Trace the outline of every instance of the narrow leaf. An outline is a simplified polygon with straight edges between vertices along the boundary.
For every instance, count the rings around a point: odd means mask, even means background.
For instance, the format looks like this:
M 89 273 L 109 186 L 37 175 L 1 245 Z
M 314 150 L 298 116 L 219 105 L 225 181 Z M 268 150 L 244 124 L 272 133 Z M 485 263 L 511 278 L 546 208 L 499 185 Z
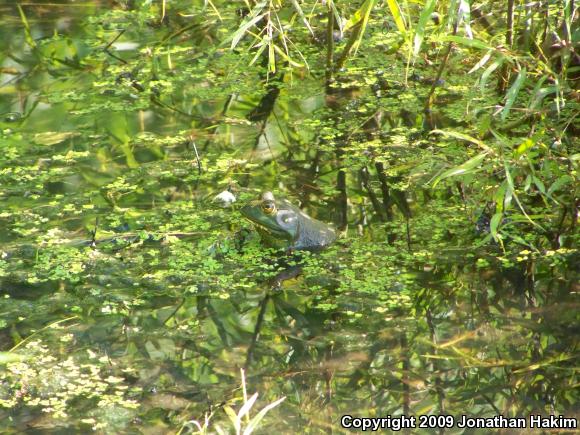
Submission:
M 491 148 L 482 141 L 466 134 L 450 130 L 442 130 L 436 129 L 430 133 L 437 134 L 441 134 L 447 137 L 452 137 L 470 142 L 478 146 L 484 150 L 489 153 L 494 154 L 493 148 Z
M 308 30 L 309 30 L 310 34 L 314 36 L 314 32 L 300 5 L 297 0 L 291 0 L 291 2 L 294 8 L 300 17 L 303 21 Z
M 518 74 L 514 82 L 508 91 L 506 97 L 506 103 L 502 111 L 501 120 L 504 121 L 509 113 L 509 112 L 515 101 L 526 79 L 527 75 L 526 69 L 522 68 Z
M 288 54 L 275 44 L 273 44 L 273 49 L 285 60 L 292 66 L 300 68 L 304 66 L 304 64 L 297 62 L 288 56 Z
M 488 154 L 487 152 L 484 152 L 458 166 L 457 166 L 446 171 L 437 177 L 432 187 L 434 187 L 443 179 L 472 172 L 478 167 Z
M 558 86 L 550 86 L 541 88 L 531 94 L 533 95 L 532 100 L 529 107 L 531 109 L 537 109 L 545 97 L 551 94 L 558 93 Z
M 459 10 L 459 14 L 460 20 L 465 23 L 465 32 L 469 39 L 473 39 L 473 34 L 470 25 L 471 20 L 470 13 L 470 6 L 469 1 L 465 0 L 460 0 Z
M 448 35 L 441 39 L 444 41 L 456 42 L 456 43 L 472 48 L 495 51 L 495 48 L 491 46 L 480 40 L 472 39 L 460 36 L 454 35 Z
M 263 13 L 256 16 L 249 20 L 244 22 L 233 34 L 231 37 L 227 38 L 225 42 L 232 41 L 231 44 L 230 49 L 235 48 L 239 42 L 246 32 L 267 14 Z
M 22 355 L 16 354 L 17 353 L 4 352 L 0 352 L 0 365 L 8 364 L 9 363 L 18 362 L 22 361 L 26 359 L 27 358 Z
M 406 26 L 405 21 L 398 3 L 396 0 L 387 0 L 387 3 L 396 25 L 399 31 L 404 34 L 406 33 Z
M 17 8 L 18 8 L 25 34 L 25 37 L 26 41 L 31 48 L 35 48 L 36 47 L 36 43 L 31 33 L 29 24 L 25 14 L 20 4 L 16 4 Z
M 548 195 L 551 195 L 565 185 L 574 181 L 572 177 L 569 175 L 563 175 L 563 176 L 557 179 L 550 187 L 547 192 Z
M 424 36 L 426 26 L 430 19 L 436 3 L 435 0 L 427 0 L 423 9 L 420 15 L 418 23 L 415 30 L 414 41 L 413 56 L 417 56 L 420 51 Z
M 480 88 L 482 91 L 485 86 L 490 75 L 499 67 L 503 64 L 505 60 L 503 56 L 494 61 L 483 73 L 480 79 Z
M 497 241 L 498 237 L 498 229 L 501 223 L 503 217 L 503 213 L 499 212 L 501 213 L 495 213 L 492 217 L 490 221 L 490 232 L 493 238 Z
M 274 73 L 276 72 L 275 51 L 275 45 L 270 39 L 268 46 L 269 51 L 268 52 L 268 69 L 270 73 Z
M 544 183 L 541 180 L 534 176 L 532 176 L 532 180 L 538 189 L 542 194 L 546 195 L 546 191 Z
M 262 42 L 261 44 L 260 42 L 260 46 L 256 52 L 249 65 L 251 66 L 257 61 L 260 56 L 264 51 L 268 45 L 266 42 Z
M 493 50 L 489 50 L 480 60 L 468 73 L 469 74 L 476 71 L 485 65 L 491 57 Z
M 237 415 L 238 419 L 241 421 L 244 416 L 249 413 L 250 410 L 256 401 L 258 397 L 258 393 L 254 393 L 244 404 L 240 409 Z
M 535 143 L 532 139 L 528 138 L 522 142 L 517 148 L 514 153 L 516 158 L 521 156 L 527 153 L 528 150 L 532 148 L 535 144 Z
M 243 433 L 243 435 L 251 435 L 257 426 L 264 417 L 269 411 L 277 406 L 284 401 L 286 397 L 282 397 L 282 398 L 266 406 L 252 419 L 250 423 L 246 428 Z
M 230 420 L 234 426 L 236 431 L 236 435 L 241 433 L 241 423 L 236 414 L 234 410 L 234 409 L 227 405 L 226 404 L 223 408 Z
M 363 37 L 370 18 L 370 14 L 375 4 L 376 0 L 368 0 L 364 3 L 367 5 L 360 25 L 361 26 L 360 31 L 357 32 L 358 36 L 355 42 L 352 47 L 355 53 L 357 52 Z

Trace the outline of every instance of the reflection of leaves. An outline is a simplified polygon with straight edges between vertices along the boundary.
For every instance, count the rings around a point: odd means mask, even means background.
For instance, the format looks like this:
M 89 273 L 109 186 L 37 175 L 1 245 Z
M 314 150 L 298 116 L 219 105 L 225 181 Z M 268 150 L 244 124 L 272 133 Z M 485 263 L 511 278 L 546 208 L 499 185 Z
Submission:
M 54 145 L 60 143 L 72 137 L 79 136 L 81 133 L 73 132 L 41 132 L 43 133 L 38 133 L 34 135 L 34 142 L 41 145 L 47 145 L 45 146 Z

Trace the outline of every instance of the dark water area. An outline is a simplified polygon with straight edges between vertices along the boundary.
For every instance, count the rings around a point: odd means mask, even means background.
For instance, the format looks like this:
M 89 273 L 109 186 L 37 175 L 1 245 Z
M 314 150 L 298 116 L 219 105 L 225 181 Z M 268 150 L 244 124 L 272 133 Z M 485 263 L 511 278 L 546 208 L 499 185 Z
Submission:
M 159 22 L 161 1 L 147 9 L 142 2 L 37 2 L 21 5 L 0 1 L 0 389 L 0 432 L 5 433 L 201 433 L 236 432 L 223 407 L 242 407 L 242 369 L 248 396 L 259 394 L 250 416 L 284 396 L 257 426 L 256 433 L 344 433 L 340 417 L 448 415 L 456 418 L 448 433 L 487 433 L 488 429 L 468 430 L 457 426 L 462 414 L 472 417 L 555 415 L 578 418 L 578 347 L 579 321 L 577 230 L 537 250 L 518 244 L 523 240 L 533 246 L 530 225 L 513 217 L 505 225 L 523 229 L 519 239 L 492 240 L 485 204 L 474 199 L 481 186 L 470 187 L 457 181 L 432 186 L 441 162 L 460 158 L 447 143 L 434 139 L 433 130 L 476 125 L 459 107 L 475 98 L 460 65 L 441 84 L 440 106 L 424 112 L 422 102 L 435 79 L 436 67 L 419 68 L 404 81 L 406 60 L 395 56 L 389 67 L 378 68 L 372 55 L 339 72 L 334 89 L 325 85 L 323 59 L 305 75 L 282 67 L 266 81 L 265 66 L 252 70 L 248 58 L 220 43 L 228 17 L 221 21 L 200 1 L 167 11 L 167 21 Z M 341 236 L 329 249 L 288 255 L 263 247 L 252 225 L 240 216 L 239 207 L 267 190 L 284 197 L 317 219 L 333 224 Z M 384 30 L 372 34 L 370 46 L 380 50 L 397 39 Z M 226 206 L 214 197 L 230 190 L 237 200 Z M 322 49 L 316 45 L 304 48 L 305 56 Z M 435 428 L 415 428 L 412 433 L 433 433 Z

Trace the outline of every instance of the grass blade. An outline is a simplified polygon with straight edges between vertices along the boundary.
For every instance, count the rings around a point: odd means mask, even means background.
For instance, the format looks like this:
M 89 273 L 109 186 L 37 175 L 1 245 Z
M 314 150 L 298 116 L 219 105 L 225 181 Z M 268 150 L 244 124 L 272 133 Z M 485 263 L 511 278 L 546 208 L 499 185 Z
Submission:
M 473 143 L 481 148 L 487 152 L 493 154 L 495 154 L 492 148 L 487 145 L 482 141 L 466 134 L 450 130 L 441 130 L 437 129 L 430 132 L 433 134 L 441 134 L 447 137 L 451 137 Z
M 237 415 L 239 421 L 240 420 L 241 421 L 244 416 L 248 414 L 250 410 L 256 401 L 258 397 L 258 393 L 254 393 L 244 404 L 240 409 Z
M 22 23 L 24 28 L 25 34 L 25 38 L 28 44 L 31 48 L 35 48 L 36 47 L 36 43 L 31 33 L 29 24 L 25 14 L 20 4 L 16 4 L 17 8 L 18 8 Z
M 422 11 L 417 25 L 415 30 L 414 41 L 413 55 L 415 58 L 420 51 L 424 36 L 425 29 L 428 22 L 434 9 L 436 4 L 435 0 L 427 0 L 425 5 Z
M 468 73 L 469 74 L 470 74 L 476 71 L 485 65 L 491 57 L 493 50 L 489 50 Z
M 297 0 L 291 0 L 291 2 L 294 8 L 302 20 L 312 36 L 314 36 L 314 32 L 300 5 Z
M 499 67 L 504 64 L 504 58 L 502 57 L 500 58 L 495 60 L 483 73 L 480 79 L 480 89 L 483 91 L 484 88 L 490 75 Z
M 400 6 L 396 0 L 387 0 L 387 3 L 396 25 L 398 29 L 402 34 L 406 34 L 406 26 L 404 18 L 401 12 Z
M 467 161 L 462 164 L 452 168 L 444 172 L 437 177 L 433 184 L 433 188 L 442 180 L 454 176 L 466 174 L 474 171 L 483 161 L 489 154 L 485 152 L 479 154 L 473 158 Z
M 501 120 L 505 121 L 509 112 L 515 101 L 526 79 L 527 75 L 526 69 L 522 68 L 519 73 L 516 79 L 508 91 L 506 97 L 506 103 L 502 111 Z
M 252 419 L 250 423 L 246 428 L 243 433 L 243 435 L 251 435 L 259 423 L 270 410 L 277 406 L 284 401 L 286 397 L 282 397 L 276 401 L 267 405 Z

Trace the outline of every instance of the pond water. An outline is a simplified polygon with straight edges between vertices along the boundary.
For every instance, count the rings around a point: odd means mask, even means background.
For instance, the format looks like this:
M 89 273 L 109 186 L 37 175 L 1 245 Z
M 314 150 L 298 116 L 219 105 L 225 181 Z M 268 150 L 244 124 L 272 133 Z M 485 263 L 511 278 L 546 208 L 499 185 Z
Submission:
M 545 415 L 578 416 L 578 259 L 573 234 L 560 245 L 533 252 L 511 240 L 495 243 L 486 226 L 485 203 L 478 200 L 478 187 L 454 181 L 432 185 L 441 161 L 461 162 L 457 149 L 432 135 L 433 129 L 471 127 L 475 121 L 464 115 L 463 106 L 485 99 L 471 87 L 460 64 L 439 84 L 439 109 L 424 113 L 421 102 L 430 90 L 436 68 L 424 66 L 407 75 L 405 58 L 384 51 L 398 40 L 378 23 L 359 59 L 340 71 L 332 88 L 325 86 L 324 55 L 305 73 L 282 66 L 267 78 L 267 67 L 222 43 L 225 28 L 236 29 L 232 6 L 223 5 L 223 22 L 200 1 L 167 10 L 167 19 L 159 23 L 161 2 L 43 2 L 18 9 L 13 2 L 0 3 L 0 249 L 0 430 L 4 433 L 191 433 L 209 417 L 209 432 L 234 430 L 223 406 L 242 407 L 242 368 L 248 394 L 260 393 L 250 415 L 284 397 L 258 425 L 257 433 L 340 432 L 342 415 L 369 417 L 443 415 L 479 417 Z M 263 246 L 251 224 L 241 217 L 239 206 L 270 190 L 337 228 L 341 237 L 324 252 L 288 255 Z M 300 274 L 273 284 L 273 277 L 299 262 Z M 237 200 L 228 206 L 214 198 L 229 189 Z M 303 48 L 306 58 L 324 49 L 314 43 Z M 512 218 L 521 238 L 531 242 L 521 224 Z M 391 61 L 376 60 L 371 50 L 379 50 Z M 455 424 L 451 433 L 465 432 Z

